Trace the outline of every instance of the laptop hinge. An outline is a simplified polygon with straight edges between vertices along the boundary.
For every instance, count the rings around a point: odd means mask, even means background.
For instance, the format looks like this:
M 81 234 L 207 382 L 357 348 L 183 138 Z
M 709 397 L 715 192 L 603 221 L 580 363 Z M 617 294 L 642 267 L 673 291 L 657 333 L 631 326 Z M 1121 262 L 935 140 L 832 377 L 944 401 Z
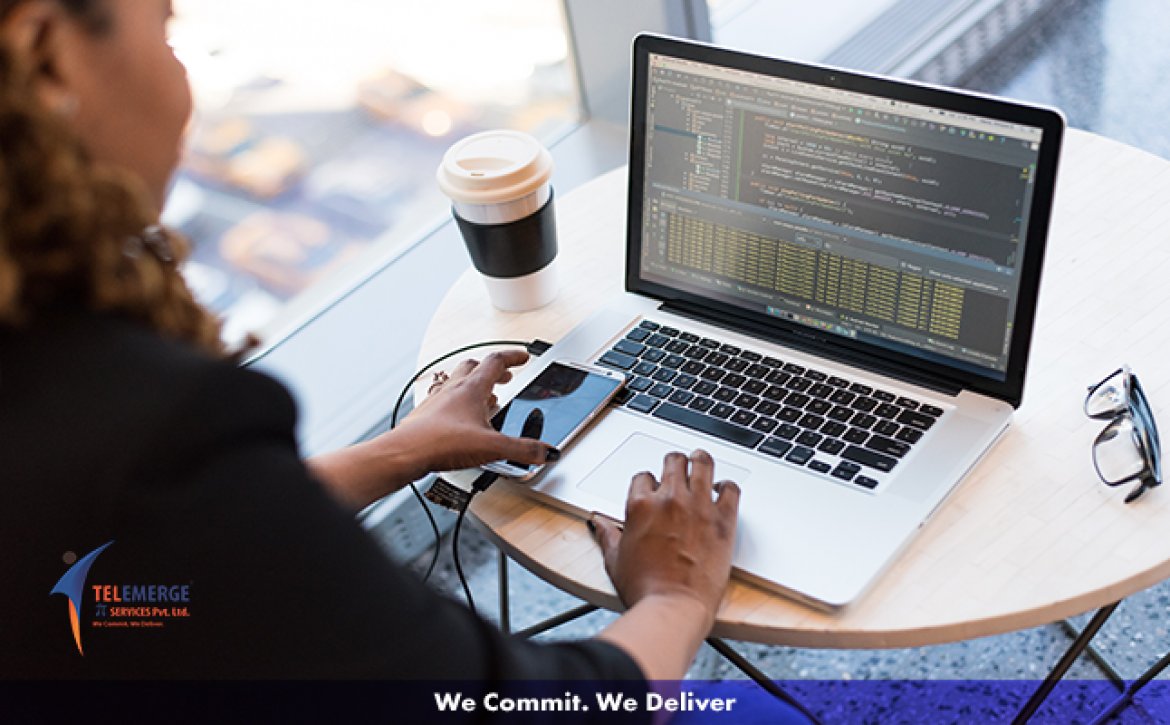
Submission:
M 855 367 L 896 379 L 950 396 L 957 396 L 963 389 L 954 382 L 918 369 L 909 369 L 872 358 L 860 353 L 831 346 L 813 336 L 775 328 L 760 322 L 681 301 L 667 301 L 659 308 L 666 312 L 702 322 L 712 323 L 775 344 L 791 347 Z

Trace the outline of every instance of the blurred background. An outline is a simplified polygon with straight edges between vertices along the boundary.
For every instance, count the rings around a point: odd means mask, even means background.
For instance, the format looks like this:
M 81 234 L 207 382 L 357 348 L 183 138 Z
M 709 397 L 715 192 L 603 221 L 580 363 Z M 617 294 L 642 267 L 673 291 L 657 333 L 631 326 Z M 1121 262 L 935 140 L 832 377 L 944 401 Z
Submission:
M 556 0 L 335 0 L 325 3 L 278 0 L 180 0 L 171 27 L 171 43 L 188 70 L 197 107 L 182 168 L 171 193 L 165 220 L 195 240 L 195 254 L 184 271 L 201 301 L 227 316 L 226 338 L 237 341 L 245 331 L 263 329 L 291 299 L 313 287 L 342 285 L 347 265 L 360 265 L 365 255 L 422 236 L 444 213 L 446 205 L 434 183 L 434 171 L 451 141 L 482 129 L 503 127 L 526 131 L 551 144 L 577 121 L 578 111 L 560 5 Z
M 184 164 L 171 194 L 165 220 L 195 240 L 196 252 L 184 271 L 202 301 L 227 317 L 226 338 L 271 328 L 292 301 L 309 293 L 308 309 L 324 305 L 367 270 L 433 231 L 447 213 L 432 176 L 444 150 L 456 139 L 479 130 L 502 127 L 526 131 L 552 146 L 585 120 L 563 0 L 335 0 L 327 4 L 297 0 L 177 0 L 170 41 L 188 68 L 197 103 Z M 1170 114 L 1170 94 L 1148 94 L 1170 75 L 1163 29 L 1170 28 L 1170 2 L 1160 0 L 826 0 L 812 5 L 794 0 L 707 0 L 708 29 L 715 42 L 747 50 L 927 80 L 1055 105 L 1064 110 L 1072 124 L 1166 155 L 1170 151 L 1164 119 Z M 704 0 L 670 0 L 661 4 L 685 9 Z

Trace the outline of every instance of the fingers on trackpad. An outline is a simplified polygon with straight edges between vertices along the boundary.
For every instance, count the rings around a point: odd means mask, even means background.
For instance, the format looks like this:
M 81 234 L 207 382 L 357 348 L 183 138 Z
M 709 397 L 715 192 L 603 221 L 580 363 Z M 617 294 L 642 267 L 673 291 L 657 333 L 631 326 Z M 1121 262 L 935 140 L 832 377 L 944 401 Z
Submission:
M 606 500 L 624 505 L 628 492 L 631 478 L 638 472 L 649 471 L 658 477 L 661 473 L 663 459 L 670 452 L 678 451 L 691 452 L 685 447 L 641 433 L 634 433 L 621 444 L 579 483 L 578 487 Z M 742 486 L 751 475 L 749 470 L 729 463 L 714 455 L 715 461 L 714 481 L 732 480 Z

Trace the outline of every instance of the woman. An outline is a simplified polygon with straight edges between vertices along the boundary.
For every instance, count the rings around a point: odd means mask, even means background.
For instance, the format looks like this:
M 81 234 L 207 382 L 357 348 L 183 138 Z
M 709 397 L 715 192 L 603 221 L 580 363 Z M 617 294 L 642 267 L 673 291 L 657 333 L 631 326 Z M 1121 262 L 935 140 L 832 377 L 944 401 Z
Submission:
M 711 625 L 728 578 L 739 493 L 734 484 L 712 485 L 712 460 L 704 453 L 667 456 L 660 479 L 646 472 L 633 479 L 624 531 L 606 520 L 591 521 L 626 612 L 593 641 L 545 647 L 505 637 L 389 562 L 352 519 L 352 512 L 426 474 L 505 458 L 533 463 L 556 459 L 555 451 L 536 441 L 506 438 L 487 425 L 492 388 L 526 360 L 523 353 L 498 354 L 463 366 L 391 434 L 303 463 L 296 457 L 293 402 L 277 382 L 234 366 L 220 345 L 218 321 L 197 305 L 175 268 L 183 244 L 151 226 L 156 222 L 191 107 L 184 71 L 167 44 L 168 0 L 0 0 L 0 469 L 6 501 L 0 509 L 5 590 L 0 611 L 0 677 L 98 677 L 456 678 L 488 682 L 514 678 L 679 679 Z M 112 540 L 87 580 L 78 641 L 69 636 L 65 599 L 47 594 L 75 559 Z M 132 618 L 150 586 L 182 604 L 162 628 L 136 631 L 87 624 L 120 607 L 110 621 Z

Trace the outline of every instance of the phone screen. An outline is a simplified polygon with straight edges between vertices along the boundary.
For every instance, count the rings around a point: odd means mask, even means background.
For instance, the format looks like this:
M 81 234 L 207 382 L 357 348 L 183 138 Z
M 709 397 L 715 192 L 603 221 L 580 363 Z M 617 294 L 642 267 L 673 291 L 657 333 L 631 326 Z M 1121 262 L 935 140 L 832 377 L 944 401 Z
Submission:
M 492 421 L 492 426 L 509 436 L 535 438 L 558 447 L 622 385 L 622 381 L 559 363 L 554 361 L 531 382 L 510 402 L 496 414 Z M 529 470 L 528 465 L 508 462 L 518 468 Z

